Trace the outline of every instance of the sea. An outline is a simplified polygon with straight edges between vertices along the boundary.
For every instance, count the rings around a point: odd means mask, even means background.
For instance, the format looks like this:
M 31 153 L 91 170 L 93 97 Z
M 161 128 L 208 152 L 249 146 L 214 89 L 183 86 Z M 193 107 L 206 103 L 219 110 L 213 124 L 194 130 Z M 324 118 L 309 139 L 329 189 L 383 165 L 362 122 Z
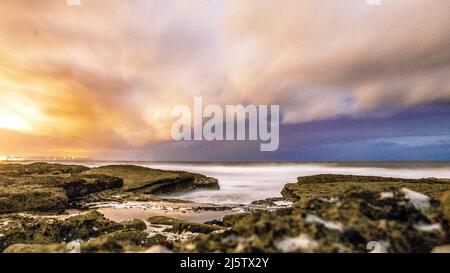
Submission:
M 220 185 L 220 190 L 199 190 L 176 195 L 166 196 L 172 198 L 177 198 L 202 203 L 227 204 L 247 204 L 253 201 L 274 197 L 281 197 L 280 193 L 285 184 L 297 182 L 297 177 L 320 174 L 345 174 L 405 178 L 450 178 L 450 161 L 436 161 L 386 162 L 382 161 L 370 162 L 156 162 L 134 161 L 85 161 L 81 162 L 59 162 L 65 164 L 78 164 L 90 167 L 127 164 L 137 165 L 152 168 L 167 170 L 179 170 L 198 173 L 217 178 Z

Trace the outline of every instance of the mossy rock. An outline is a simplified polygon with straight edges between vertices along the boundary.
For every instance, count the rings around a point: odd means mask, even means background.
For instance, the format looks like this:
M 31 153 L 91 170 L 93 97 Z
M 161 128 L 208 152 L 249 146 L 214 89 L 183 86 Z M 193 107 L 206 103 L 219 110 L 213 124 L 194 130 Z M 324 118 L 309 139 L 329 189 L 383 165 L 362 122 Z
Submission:
M 197 233 L 202 233 L 206 234 L 223 229 L 224 228 L 216 225 L 212 225 L 199 223 L 184 221 L 177 221 L 173 224 L 172 229 L 172 231 L 176 233 L 188 232 Z
M 0 189 L 0 213 L 5 213 L 29 211 L 49 211 L 60 212 L 66 209 L 69 204 L 69 200 L 63 188 L 45 188 L 38 186 L 18 186 L 16 187 L 11 186 Z
M 80 243 L 79 249 L 80 253 L 111 253 L 136 252 L 143 251 L 149 247 L 154 245 L 157 243 L 153 239 L 147 238 L 147 233 L 133 229 L 125 229 L 100 236 L 96 238 Z M 55 244 L 14 244 L 5 249 L 4 253 L 68 253 L 74 250 L 69 244 L 63 243 Z
M 142 231 L 134 229 L 126 229 L 107 234 L 94 239 L 89 240 L 81 245 L 81 253 L 120 253 L 129 251 L 133 252 L 138 251 L 142 251 L 151 246 L 152 246 L 151 240 L 148 239 L 148 234 Z
M 70 203 L 91 194 L 111 189 L 121 188 L 123 185 L 122 179 L 105 175 L 93 174 L 80 174 L 90 168 L 82 166 L 39 163 L 34 163 L 26 165 L 15 164 L 0 165 L 0 213 L 6 213 L 32 211 L 47 212 L 60 212 L 68 208 Z
M 0 225 L 0 252 L 10 245 L 21 243 L 24 244 L 43 244 L 67 242 L 79 239 L 84 240 L 122 229 L 124 226 L 106 219 L 102 214 L 97 211 L 93 211 L 70 217 L 64 220 L 55 218 L 41 218 L 22 216 L 12 216 L 3 219 Z
M 123 181 L 119 178 L 103 175 L 85 175 L 76 174 L 74 175 L 37 175 L 39 176 L 27 175 L 11 179 L 7 177 L 0 177 L 0 185 L 7 187 L 14 187 L 20 189 L 25 189 L 29 187 L 56 188 L 63 188 L 69 199 L 73 199 L 93 193 L 115 188 L 119 188 L 123 186 Z
M 441 199 L 441 205 L 443 213 L 445 216 L 448 222 L 450 222 L 450 191 L 448 191 L 444 193 Z
M 223 225 L 228 227 L 232 226 L 237 222 L 241 220 L 245 217 L 251 213 L 241 213 L 237 214 L 232 214 L 224 216 L 223 221 L 222 219 Z
M 3 253 L 66 253 L 70 252 L 70 250 L 67 246 L 67 244 L 14 244 L 5 249 Z
M 159 225 L 172 225 L 176 222 L 179 221 L 181 221 L 170 217 L 162 216 L 154 216 L 149 218 L 148 217 L 147 221 L 152 224 Z
M 139 219 L 134 219 L 132 220 L 124 221 L 119 224 L 122 224 L 125 228 L 129 229 L 133 229 L 141 231 L 145 231 L 147 228 L 145 222 Z
M 408 188 L 414 191 L 420 192 L 429 196 L 435 201 L 439 200 L 443 192 L 450 190 L 450 180 L 446 179 L 437 179 L 433 178 L 423 179 L 411 179 L 391 178 L 371 176 L 361 176 L 345 175 L 324 174 L 318 175 L 299 177 L 297 183 L 292 183 L 286 184 L 281 193 L 284 198 L 295 201 L 299 201 L 303 204 L 312 198 L 319 197 L 327 198 L 331 196 L 338 196 L 352 188 L 357 187 L 369 191 L 385 192 L 394 189 Z
M 26 175 L 41 175 L 45 174 L 47 175 L 78 174 L 89 169 L 88 167 L 77 165 L 50 164 L 40 162 L 42 163 L 22 164 L 0 164 L 0 176 L 16 177 L 20 177 Z
M 218 189 L 219 185 L 216 179 L 193 173 L 178 171 L 170 171 L 154 169 L 144 167 L 129 165 L 115 165 L 111 166 L 105 166 L 91 169 L 85 172 L 87 174 L 100 174 L 117 177 L 123 179 L 124 185 L 124 190 L 150 194 L 175 193 L 197 189 L 197 188 Z
M 192 239 L 177 246 L 177 251 L 186 252 L 241 252 L 245 253 L 264 252 L 368 252 L 368 243 L 374 241 L 383 246 L 387 252 L 430 252 L 435 246 L 448 244 L 448 232 L 441 225 L 439 206 L 433 206 L 426 211 L 418 209 L 409 203 L 401 192 L 394 192 L 391 198 L 381 198 L 381 191 L 368 191 L 363 188 L 351 188 L 344 192 L 337 194 L 335 199 L 331 201 L 320 196 L 312 198 L 305 202 L 304 206 L 280 209 L 272 212 L 260 212 L 232 217 L 228 216 L 231 227 L 220 233 L 205 234 Z
M 217 225 L 197 223 L 195 222 L 186 221 L 172 218 L 163 216 L 156 216 L 148 218 L 148 223 L 159 225 L 168 225 L 172 226 L 171 231 L 177 233 L 187 232 L 200 233 L 208 233 L 219 230 L 223 229 L 223 227 Z
M 0 213 L 24 212 L 28 211 L 49 212 L 60 212 L 70 207 L 80 208 L 89 202 L 134 200 L 134 201 L 151 200 L 158 200 L 157 194 L 177 193 L 197 189 L 219 189 L 219 185 L 216 179 L 193 173 L 178 171 L 167 171 L 129 165 L 115 166 L 107 166 L 90 169 L 84 166 L 41 163 L 31 164 L 8 164 L 0 165 Z M 112 196 L 123 196 L 120 200 Z

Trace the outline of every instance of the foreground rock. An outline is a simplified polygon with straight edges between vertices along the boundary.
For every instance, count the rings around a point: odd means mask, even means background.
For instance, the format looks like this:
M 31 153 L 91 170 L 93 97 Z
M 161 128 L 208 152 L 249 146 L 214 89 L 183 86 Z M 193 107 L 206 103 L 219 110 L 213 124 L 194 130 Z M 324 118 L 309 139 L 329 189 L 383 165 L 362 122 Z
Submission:
M 12 216 L 4 217 L 0 223 L 0 251 L 21 253 L 22 252 L 74 252 L 78 243 L 80 252 L 123 252 L 128 251 L 143 250 L 153 245 L 151 240 L 146 232 L 146 224 L 140 220 L 133 220 L 120 223 L 116 223 L 107 219 L 100 213 L 96 211 L 92 211 L 80 215 L 69 217 L 65 219 L 57 218 L 40 218 L 28 216 Z
M 279 210 L 235 215 L 224 217 L 223 224 L 230 227 L 222 232 L 202 235 L 177 246 L 177 251 L 188 252 L 420 252 L 443 251 L 444 247 L 450 243 L 449 219 L 444 216 L 447 210 L 447 193 L 440 203 L 439 199 L 449 187 L 448 180 L 425 179 L 421 180 L 387 179 L 383 182 L 384 178 L 331 175 L 321 175 L 300 178 L 297 184 L 288 184 L 283 190 L 284 199 L 294 203 L 292 207 Z M 280 202 L 274 199 L 269 202 Z
M 123 225 L 107 220 L 103 215 L 96 211 L 92 211 L 87 213 L 67 218 L 68 219 L 49 218 L 15 215 L 3 217 L 0 223 L 0 252 L 9 246 L 15 244 L 46 244 L 68 242 L 79 239 L 84 240 L 118 230 L 126 228 Z

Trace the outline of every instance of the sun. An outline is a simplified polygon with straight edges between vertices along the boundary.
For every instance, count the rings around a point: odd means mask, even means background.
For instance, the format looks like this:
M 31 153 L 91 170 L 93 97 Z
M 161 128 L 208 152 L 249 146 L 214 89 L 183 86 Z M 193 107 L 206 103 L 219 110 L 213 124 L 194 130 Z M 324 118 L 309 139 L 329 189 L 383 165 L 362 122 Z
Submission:
M 2 111 L 0 111 L 0 128 L 18 131 L 31 131 L 32 129 L 30 125 L 26 120 L 21 117 L 20 116 L 9 113 L 2 113 Z

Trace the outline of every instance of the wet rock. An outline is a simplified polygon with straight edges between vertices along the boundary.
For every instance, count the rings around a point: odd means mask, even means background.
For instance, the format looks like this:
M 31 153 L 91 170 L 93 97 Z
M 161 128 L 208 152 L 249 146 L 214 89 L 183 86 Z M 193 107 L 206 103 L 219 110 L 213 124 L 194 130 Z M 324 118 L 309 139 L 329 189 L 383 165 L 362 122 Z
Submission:
M 171 232 L 178 233 L 186 232 L 187 231 L 195 233 L 208 233 L 219 230 L 223 229 L 223 227 L 216 225 L 196 223 L 172 218 L 163 216 L 157 216 L 148 218 L 148 222 L 152 224 L 163 225 L 169 225 L 173 227 L 170 230 Z
M 177 221 L 173 224 L 172 229 L 172 231 L 176 233 L 180 233 L 188 231 L 190 232 L 197 233 L 203 233 L 205 234 L 213 232 L 222 229 L 222 227 L 214 225 L 204 224 L 192 222 L 184 221 Z
M 147 221 L 152 224 L 161 225 L 172 225 L 176 222 L 179 221 L 181 221 L 176 219 L 164 216 L 155 216 L 148 218 L 148 220 Z
M 251 202 L 251 204 L 255 205 L 272 206 L 277 206 L 276 203 L 281 202 L 285 202 L 286 200 L 285 198 L 281 198 L 277 197 L 278 198 L 269 198 L 261 200 L 259 200 Z
M 223 221 L 224 220 L 210 220 L 212 221 L 208 221 L 204 222 L 204 224 L 213 225 L 220 226 L 224 227 L 225 225 Z

